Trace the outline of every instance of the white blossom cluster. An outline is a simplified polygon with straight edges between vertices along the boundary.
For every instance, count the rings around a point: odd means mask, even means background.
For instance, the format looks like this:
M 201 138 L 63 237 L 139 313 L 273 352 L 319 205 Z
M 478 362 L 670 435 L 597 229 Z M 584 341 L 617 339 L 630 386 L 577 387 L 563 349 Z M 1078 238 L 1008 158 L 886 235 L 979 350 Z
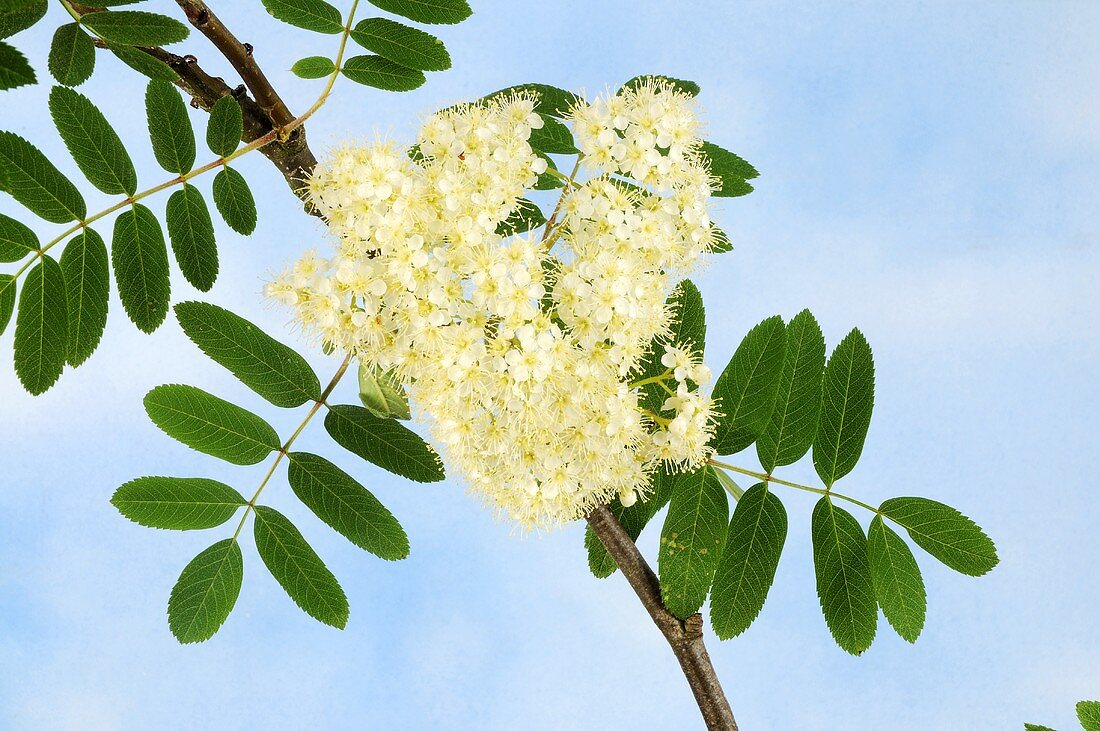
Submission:
M 668 341 L 672 316 L 665 298 L 715 241 L 707 210 L 712 178 L 699 155 L 698 122 L 689 96 L 655 82 L 575 108 L 569 116 L 581 155 L 578 174 L 569 180 L 547 227 L 511 237 L 497 231 L 546 169 L 546 161 L 529 146 L 531 131 L 544 125 L 533 95 L 520 93 L 447 109 L 426 119 L 411 150 L 385 142 L 344 146 L 317 168 L 310 182 L 311 197 L 336 238 L 335 255 L 325 259 L 311 250 L 267 287 L 268 294 L 293 308 L 302 329 L 369 365 L 396 372 L 451 467 L 500 511 L 527 528 L 551 528 L 617 496 L 627 505 L 644 493 L 655 468 L 688 469 L 705 461 L 714 424 L 713 401 L 698 388 L 711 377 L 699 354 Z M 664 373 L 648 381 L 667 395 L 660 413 L 649 413 L 638 405 L 642 363 L 654 338 L 661 342 Z M 612 177 L 626 173 L 641 186 Z

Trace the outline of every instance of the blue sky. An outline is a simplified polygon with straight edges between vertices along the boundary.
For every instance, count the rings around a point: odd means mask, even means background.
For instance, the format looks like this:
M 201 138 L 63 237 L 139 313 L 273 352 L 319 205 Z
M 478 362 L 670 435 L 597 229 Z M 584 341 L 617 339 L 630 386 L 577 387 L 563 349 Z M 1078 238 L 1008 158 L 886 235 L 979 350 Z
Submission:
M 810 496 L 784 493 L 792 527 L 771 596 L 760 619 L 741 639 L 709 645 L 739 721 L 745 729 L 1012 729 L 1029 720 L 1070 730 L 1076 700 L 1100 697 L 1100 594 L 1094 574 L 1100 543 L 1093 456 L 1100 431 L 1100 330 L 1095 281 L 1100 275 L 1100 42 L 1100 5 L 1085 2 L 843 3 L 480 2 L 470 22 L 439 29 L 456 66 L 409 95 L 388 94 L 345 82 L 308 128 L 317 151 L 349 136 L 410 135 L 419 114 L 514 83 L 537 81 L 594 92 L 644 72 L 698 80 L 710 138 L 748 158 L 762 172 L 754 195 L 722 202 L 717 217 L 737 246 L 697 278 L 707 303 L 709 364 L 720 370 L 746 329 L 767 315 L 813 309 L 832 345 L 857 324 L 876 350 L 876 411 L 863 459 L 843 488 L 869 502 L 912 493 L 948 502 L 978 520 L 997 541 L 1003 564 L 983 579 L 964 578 L 919 555 L 929 592 L 928 626 L 914 647 L 880 623 L 880 637 L 864 656 L 854 659 L 833 645 L 817 607 L 809 542 Z M 95 357 L 39 399 L 25 395 L 8 365 L 0 377 L 0 727 L 45 729 L 218 728 L 414 728 L 471 729 L 693 728 L 697 712 L 673 658 L 620 576 L 598 581 L 587 572 L 580 525 L 542 537 L 519 538 L 450 481 L 428 486 L 403 482 L 340 452 L 316 427 L 305 432 L 300 446 L 330 456 L 371 488 L 403 522 L 413 545 L 409 560 L 390 564 L 361 553 L 296 504 L 281 474 L 264 496 L 293 519 L 343 583 L 353 610 L 343 633 L 317 624 L 294 607 L 245 541 L 245 584 L 230 620 L 210 643 L 182 648 L 168 633 L 164 613 L 168 593 L 183 565 L 225 531 L 172 533 L 144 529 L 122 519 L 107 502 L 116 486 L 140 474 L 204 475 L 250 492 L 263 470 L 220 464 L 170 441 L 146 419 L 140 398 L 160 382 L 191 382 L 260 412 L 285 433 L 300 416 L 269 407 L 196 351 L 171 321 L 151 337 L 136 332 L 113 295 L 108 331 Z M 259 301 L 264 275 L 323 238 L 264 160 L 254 155 L 239 164 L 260 198 L 259 227 L 250 240 L 219 228 L 223 272 L 206 297 L 173 280 L 174 299 L 202 298 L 239 311 L 296 346 L 283 313 Z M 240 31 L 296 111 L 310 104 L 320 85 L 285 72 L 297 57 L 332 52 L 333 39 L 279 26 L 251 4 L 221 3 Z M 145 186 L 162 180 L 145 139 L 141 80 L 102 55 L 95 76 L 80 89 L 103 107 L 129 144 Z M 77 174 L 49 123 L 43 85 L 4 94 L 0 126 L 31 138 L 65 170 Z M 55 7 L 47 23 L 14 39 L 43 73 L 50 29 L 62 20 Z M 186 44 L 210 70 L 226 70 L 198 36 Z M 806 459 L 784 474 L 812 480 Z M 337 365 L 311 352 L 323 379 Z M 5 196 L 0 211 L 28 218 Z M 654 557 L 655 529 L 641 543 Z M 88 194 L 91 211 L 107 199 Z M 11 353 L 10 327 L 0 351 Z

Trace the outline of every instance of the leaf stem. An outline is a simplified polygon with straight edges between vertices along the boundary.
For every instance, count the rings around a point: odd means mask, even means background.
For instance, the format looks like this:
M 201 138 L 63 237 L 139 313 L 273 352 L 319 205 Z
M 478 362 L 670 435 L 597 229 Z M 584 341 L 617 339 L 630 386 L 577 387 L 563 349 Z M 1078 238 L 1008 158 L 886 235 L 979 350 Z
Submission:
M 668 379 L 673 373 L 671 368 L 658 375 L 637 381 L 628 384 L 628 388 L 632 389 L 653 383 L 658 383 Z
M 879 509 L 857 499 L 831 490 L 809 486 L 777 478 L 772 475 L 736 466 L 713 459 L 709 459 L 708 463 L 714 466 L 755 478 L 763 482 L 777 484 L 825 496 L 834 497 L 854 504 L 878 515 L 884 515 Z

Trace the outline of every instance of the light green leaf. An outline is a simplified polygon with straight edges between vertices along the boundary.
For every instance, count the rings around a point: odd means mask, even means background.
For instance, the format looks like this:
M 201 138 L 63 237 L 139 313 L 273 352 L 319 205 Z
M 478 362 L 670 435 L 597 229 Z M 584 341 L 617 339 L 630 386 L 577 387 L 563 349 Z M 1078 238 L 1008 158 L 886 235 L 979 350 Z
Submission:
M 10 274 L 0 274 L 0 336 L 5 331 L 8 324 L 14 311 L 17 291 L 16 278 Z
M 231 94 L 219 98 L 210 111 L 206 136 L 208 147 L 213 153 L 222 157 L 226 157 L 233 153 L 239 145 L 243 132 L 243 117 L 239 103 Z
M 1100 731 L 1100 701 L 1080 701 L 1076 706 L 1077 716 L 1085 731 Z
M 813 441 L 813 460 L 816 471 L 828 488 L 851 471 L 860 457 L 872 414 L 874 395 L 874 367 L 871 349 L 861 332 L 854 328 L 835 349 L 830 357 L 824 373 L 822 404 L 817 433 Z
M 916 497 L 900 497 L 887 500 L 880 505 L 880 513 L 904 528 L 916 544 L 950 568 L 970 576 L 982 576 L 996 566 L 999 561 L 993 541 L 969 518 L 950 506 L 926 498 Z
M 396 518 L 364 487 L 348 474 L 324 458 L 304 452 L 289 453 L 288 480 L 297 497 L 324 522 L 357 546 L 387 560 L 405 559 L 409 552 L 408 538 Z
M 6 43 L 0 41 L 0 90 L 8 90 L 36 83 L 37 79 L 35 72 L 21 51 Z
M 344 448 L 385 470 L 418 482 L 432 482 L 444 479 L 443 467 L 435 450 L 416 434 L 403 425 L 391 419 L 376 417 L 365 408 L 348 405 L 337 405 L 331 407 L 325 419 L 325 427 L 334 440 Z
M 451 68 L 451 58 L 441 40 L 428 33 L 385 18 L 371 18 L 360 21 L 350 34 L 352 39 L 362 47 L 405 67 L 425 71 L 441 71 Z
M 133 195 L 137 189 L 137 178 L 133 164 L 120 139 L 101 112 L 82 94 L 66 87 L 56 86 L 51 91 L 49 98 L 49 108 L 58 131 L 70 153 L 80 169 L 92 184 L 104 193 Z
M 701 357 L 704 349 L 706 328 L 704 305 L 698 288 L 689 280 L 682 280 L 675 288 L 667 300 L 666 305 L 672 313 L 670 326 L 671 334 L 668 342 L 677 347 L 686 348 Z M 661 362 L 664 351 L 665 341 L 654 337 L 642 362 L 641 372 L 632 380 L 639 381 L 656 377 L 668 370 Z M 661 412 L 663 404 L 667 398 L 667 392 L 657 383 L 641 386 L 640 406 L 655 413 Z
M 710 610 L 711 624 L 720 639 L 729 639 L 743 633 L 760 613 L 773 582 L 787 533 L 787 515 L 782 502 L 770 491 L 765 483 L 758 483 L 747 490 L 737 502 L 729 527 L 726 544 L 715 571 Z
M 701 151 L 704 162 L 708 165 L 713 176 L 719 179 L 719 187 L 712 190 L 711 195 L 717 197 L 731 197 L 742 196 L 752 192 L 754 188 L 746 181 L 758 177 L 759 173 L 747 162 L 733 153 L 710 142 L 703 142 Z
M 249 235 L 254 232 L 257 221 L 257 213 L 254 199 L 251 191 L 243 176 L 233 168 L 225 167 L 213 178 L 212 193 L 215 204 L 224 221 L 235 231 L 242 235 Z
M 86 215 L 86 205 L 78 190 L 38 149 L 16 134 L 0 130 L 0 188 L 41 218 L 52 223 L 65 223 L 76 220 L 82 220 Z
M 677 475 L 673 488 L 667 517 L 662 528 L 658 567 L 662 599 L 667 608 L 676 616 L 683 619 L 698 611 L 705 601 L 725 543 L 729 513 L 728 502 L 725 491 L 711 467 L 705 466 L 693 472 Z
M 260 417 L 249 411 L 192 386 L 182 385 L 162 385 L 151 390 L 144 399 L 145 408 L 151 420 L 169 436 L 196 450 L 238 465 L 256 464 L 281 446 L 276 431 Z
M 786 350 L 786 331 L 782 317 L 773 316 L 756 325 L 744 338 L 715 384 L 712 395 L 718 402 L 717 407 L 721 414 L 711 444 L 721 456 L 741 451 L 753 443 L 768 425 L 774 406 Z
M 34 396 L 46 391 L 57 381 L 63 370 L 67 353 L 68 319 L 64 277 L 59 265 L 47 255 L 43 255 L 41 261 L 27 274 L 20 297 L 14 337 L 14 364 L 17 375 L 24 388 Z
M 333 34 L 340 33 L 343 29 L 343 25 L 340 11 L 323 0 L 262 0 L 265 9 L 275 18 L 296 27 L 321 33 Z
M 184 568 L 171 593 L 168 606 L 169 627 L 179 642 L 184 644 L 205 641 L 214 635 L 231 612 L 239 594 L 243 578 L 243 559 L 239 545 L 234 539 L 226 539 L 216 543 L 203 551 Z
M 295 351 L 266 334 L 252 323 L 221 307 L 201 302 L 184 302 L 175 305 L 176 316 L 184 332 L 205 354 L 231 372 L 248 387 L 274 405 L 286 408 L 297 407 L 308 401 L 320 401 L 321 389 L 317 376 L 303 358 Z
M 374 415 L 382 418 L 411 419 L 411 414 L 408 398 L 401 383 L 397 380 L 392 372 L 383 372 L 379 368 L 360 363 L 358 373 L 360 399 L 364 407 Z
M 58 82 L 67 86 L 77 86 L 87 80 L 94 70 L 95 56 L 95 48 L 91 39 L 77 23 L 69 23 L 60 26 L 54 34 L 48 58 L 48 67 L 50 72 Z
M 620 94 L 623 90 L 633 90 L 638 88 L 644 83 L 648 81 L 653 81 L 665 84 L 689 96 L 697 96 L 701 91 L 699 86 L 696 82 L 669 77 L 661 75 L 641 75 L 632 78 L 623 84 L 619 91 Z
M 227 522 L 246 501 L 235 489 L 218 481 L 202 478 L 148 476 L 132 480 L 119 487 L 112 497 L 111 502 L 123 516 L 143 526 L 165 529 L 190 530 L 214 528 Z
M 335 69 L 334 63 L 330 58 L 323 56 L 311 56 L 299 60 L 292 65 L 291 70 L 296 76 L 306 79 L 314 79 L 326 77 L 332 74 Z
M 142 204 L 134 204 L 131 210 L 122 212 L 115 220 L 111 257 L 120 297 L 127 315 L 142 332 L 151 333 L 165 320 L 170 302 L 170 284 L 167 248 L 160 225 L 153 213 Z
M 40 244 L 35 232 L 24 224 L 0 213 L 0 262 L 7 263 L 18 261 L 39 248 Z
M 575 146 L 572 134 L 566 125 L 547 115 L 541 115 L 543 122 L 543 126 L 537 129 L 533 129 L 530 136 L 529 143 L 534 150 L 544 153 L 557 154 L 575 154 L 579 151 Z
M 422 71 L 408 68 L 377 55 L 359 55 L 346 60 L 343 65 L 342 72 L 346 77 L 358 83 L 389 91 L 401 92 L 413 90 L 424 84 L 426 79 Z
M 515 207 L 505 220 L 498 224 L 496 234 L 506 237 L 525 232 L 535 229 L 545 224 L 547 220 L 537 205 L 525 198 L 519 198 Z
M 258 553 L 270 572 L 300 608 L 318 621 L 341 629 L 345 627 L 350 612 L 347 597 L 335 577 L 293 524 L 279 512 L 269 507 L 258 505 L 255 509 L 254 535 Z
M 9 37 L 32 26 L 40 20 L 46 13 L 48 6 L 47 0 L 32 0 L 25 2 L 18 0 L 10 1 L 0 9 L 0 39 Z
M 792 464 L 801 458 L 809 449 L 817 432 L 825 361 L 825 342 L 818 323 L 809 310 L 803 310 L 791 320 L 787 327 L 787 342 L 784 361 L 779 379 L 775 405 L 768 424 L 756 443 L 757 453 L 761 464 L 769 475 L 776 466 Z
M 369 0 L 372 4 L 381 9 L 404 17 L 414 21 L 429 24 L 457 24 L 469 17 L 473 11 L 466 0 Z
M 516 93 L 523 92 L 531 93 L 537 100 L 534 109 L 538 113 L 562 118 L 568 114 L 570 110 L 582 101 L 581 97 L 572 92 L 549 85 L 536 83 L 527 83 L 504 88 L 483 97 L 481 101 L 487 101 L 503 96 L 510 96 Z
M 194 187 L 186 184 L 171 195 L 166 206 L 166 225 L 174 254 L 181 271 L 188 282 L 201 291 L 208 291 L 213 285 L 218 275 L 218 254 L 211 217 L 202 194 Z
M 636 541 L 647 524 L 670 500 L 676 477 L 667 475 L 660 468 L 650 478 L 650 494 L 644 499 L 639 499 L 629 507 L 623 507 L 617 496 L 608 507 L 633 541 Z M 590 527 L 586 527 L 585 544 L 588 554 L 589 568 L 597 578 L 607 578 L 616 571 L 617 566 L 613 558 Z
M 81 23 L 108 43 L 114 43 L 130 46 L 163 46 L 182 41 L 190 34 L 187 26 L 173 18 L 159 14 L 145 11 L 113 11 L 86 14 L 81 17 Z
M 148 86 L 145 96 L 148 126 L 154 154 L 158 162 L 166 171 L 183 175 L 190 171 L 194 164 L 196 156 L 196 147 L 194 133 L 185 104 L 179 93 L 169 82 L 161 80 L 151 80 Z
M 67 243 L 60 259 L 60 267 L 64 276 L 68 308 L 68 339 L 67 362 L 73 367 L 79 366 L 94 352 L 102 337 L 107 322 L 109 291 L 109 268 L 107 248 L 102 238 L 93 229 L 86 227 L 83 231 Z
M 868 555 L 876 598 L 890 624 L 901 637 L 911 643 L 915 642 L 924 627 L 926 611 L 926 594 L 919 568 L 909 548 L 897 534 L 883 523 L 881 516 L 875 516 L 868 531 Z
M 840 647 L 851 654 L 859 655 L 870 646 L 876 634 L 878 609 L 868 557 L 867 540 L 859 524 L 850 513 L 832 504 L 830 498 L 825 496 L 816 504 L 812 517 L 812 538 L 817 589 L 824 617 L 832 635 Z
M 121 61 L 132 69 L 144 75 L 153 80 L 172 82 L 178 81 L 180 77 L 172 67 L 156 58 L 141 50 L 123 45 L 113 44 L 108 44 L 108 49 Z

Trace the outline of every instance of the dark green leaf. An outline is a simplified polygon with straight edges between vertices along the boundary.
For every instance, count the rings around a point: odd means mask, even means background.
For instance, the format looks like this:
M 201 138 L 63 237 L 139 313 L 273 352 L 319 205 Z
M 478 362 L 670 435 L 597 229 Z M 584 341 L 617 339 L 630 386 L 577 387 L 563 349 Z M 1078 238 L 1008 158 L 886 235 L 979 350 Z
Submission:
M 225 167 L 215 176 L 212 187 L 212 192 L 215 204 L 224 221 L 235 231 L 243 235 L 250 235 L 255 229 L 257 221 L 257 213 L 254 199 L 251 191 L 243 176 L 233 168 Z
M 670 86 L 679 91 L 690 96 L 697 96 L 700 92 L 700 88 L 698 84 L 692 81 L 679 79 L 660 75 L 641 75 L 632 78 L 623 84 L 619 91 L 636 89 L 646 82 L 651 81 L 661 83 Z
M 216 543 L 203 551 L 184 568 L 171 593 L 168 606 L 169 628 L 180 643 L 189 643 L 205 641 L 214 635 L 227 618 L 237 600 L 243 579 L 243 559 L 240 548 L 234 539 L 226 539 Z
M 545 224 L 547 220 L 536 204 L 524 198 L 519 198 L 515 207 L 505 220 L 498 224 L 496 234 L 507 237 L 535 229 Z
M 28 254 L 38 249 L 40 245 L 39 241 L 34 231 L 22 223 L 5 215 L 0 214 L 0 262 L 7 263 L 19 261 Z
M 561 118 L 567 115 L 571 109 L 581 102 L 581 97 L 571 92 L 550 85 L 534 83 L 527 83 L 508 87 L 492 93 L 481 99 L 485 101 L 522 92 L 532 93 L 536 99 L 535 111 L 543 114 Z
M 274 405 L 287 408 L 299 406 L 308 401 L 318 401 L 321 397 L 320 385 L 317 377 L 305 360 L 292 349 L 272 338 L 250 322 L 223 308 L 203 302 L 185 302 L 175 305 L 176 316 L 184 332 L 205 354 L 230 371 L 247 386 Z
M 67 362 L 73 367 L 77 367 L 91 355 L 99 344 L 107 322 L 109 290 L 109 268 L 107 248 L 102 238 L 92 229 L 86 227 L 82 232 L 68 242 L 60 258 L 60 266 L 64 276 L 68 307 L 68 339 Z
M 54 34 L 48 58 L 48 67 L 50 72 L 58 82 L 67 86 L 76 86 L 87 80 L 93 72 L 95 60 L 95 48 L 91 39 L 77 23 L 70 23 L 60 26 Z
M 559 177 L 551 173 L 550 170 L 557 170 L 557 167 L 553 160 L 546 154 L 536 150 L 535 153 L 547 163 L 547 171 L 538 175 L 537 181 L 533 187 L 536 190 L 550 190 L 564 187 L 564 181 Z
M 711 253 L 717 254 L 722 253 L 726 253 L 733 250 L 733 245 L 725 231 L 716 226 L 711 226 Z
M 281 448 L 276 431 L 260 417 L 238 406 L 192 386 L 180 385 L 162 385 L 151 390 L 144 399 L 145 408 L 151 420 L 167 434 L 194 449 L 238 465 L 257 464 L 273 451 Z
M 411 414 L 408 398 L 401 383 L 396 379 L 392 372 L 382 372 L 379 368 L 360 363 L 358 376 L 360 399 L 364 407 L 374 415 L 382 418 L 411 419 Z
M 16 372 L 23 386 L 33 395 L 39 395 L 51 387 L 61 375 L 66 359 L 68 331 L 68 320 L 64 276 L 59 265 L 47 255 L 43 255 L 41 261 L 27 274 L 20 297 L 14 337 L 14 362 Z
M 821 400 L 822 381 L 825 364 L 825 342 L 818 323 L 809 310 L 803 310 L 791 320 L 787 327 L 787 342 L 784 362 L 779 379 L 776 401 L 768 425 L 756 442 L 757 452 L 761 464 L 769 475 L 776 466 L 793 464 L 809 450 L 817 431 Z
M 346 449 L 368 461 L 390 472 L 418 482 L 432 482 L 444 479 L 443 467 L 435 450 L 416 434 L 401 424 L 391 419 L 376 417 L 365 408 L 349 405 L 337 405 L 331 407 L 325 419 L 325 427 L 334 440 Z
M 1024 725 L 1025 731 L 1056 731 L 1049 727 L 1035 724 L 1025 723 Z
M 146 105 L 148 125 L 154 154 L 158 162 L 166 171 L 183 175 L 190 171 L 194 164 L 196 156 L 196 147 L 193 129 L 187 111 L 186 106 L 178 91 L 168 81 L 152 80 L 147 87 L 146 96 Z
M 209 148 L 213 153 L 222 157 L 226 157 L 233 153 L 240 143 L 243 132 L 243 120 L 241 108 L 237 100 L 231 95 L 227 95 L 220 98 L 211 109 L 207 129 L 207 143 Z
M 770 491 L 765 483 L 758 483 L 747 490 L 737 502 L 729 527 L 725 548 L 716 568 L 712 592 L 710 612 L 711 623 L 717 636 L 722 639 L 729 639 L 743 633 L 760 613 L 773 582 L 787 533 L 787 516 L 782 502 Z
M 16 279 L 13 275 L 7 274 L 0 274 L 0 335 L 2 335 L 6 328 L 14 311 L 17 290 Z
M 812 538 L 817 588 L 822 610 L 831 633 L 840 647 L 851 654 L 859 655 L 870 646 L 876 633 L 878 609 L 868 557 L 867 540 L 859 524 L 850 513 L 833 505 L 826 495 L 817 504 L 812 515 Z
M 910 642 L 915 642 L 923 628 L 926 614 L 926 594 L 919 568 L 909 548 L 897 534 L 883 523 L 881 516 L 875 516 L 868 531 L 868 555 L 876 598 L 890 624 L 901 637 Z
M 76 220 L 82 220 L 86 215 L 86 205 L 78 190 L 38 149 L 16 134 L 0 130 L 0 188 L 41 218 L 53 223 L 65 223 Z
M 881 513 L 906 529 L 911 538 L 923 549 L 949 567 L 966 575 L 982 576 L 999 563 L 994 543 L 973 521 L 950 506 L 926 498 L 914 497 L 900 497 L 887 500 L 879 507 Z
M 645 500 L 639 499 L 629 507 L 623 507 L 618 498 L 614 499 L 609 507 L 616 518 L 633 541 L 637 540 L 645 526 L 669 501 L 676 477 L 667 475 L 660 468 L 650 479 L 650 493 Z M 586 530 L 585 541 L 590 569 L 597 578 L 605 578 L 612 575 L 617 567 L 613 558 L 589 526 Z
M 58 131 L 70 153 L 80 169 L 92 184 L 104 193 L 133 195 L 136 191 L 137 179 L 133 164 L 120 139 L 101 112 L 85 97 L 78 92 L 62 86 L 55 86 L 51 91 L 49 98 L 49 108 Z
M 817 433 L 813 441 L 813 461 L 817 472 L 827 487 L 851 471 L 860 457 L 872 414 L 874 395 L 874 367 L 871 349 L 861 332 L 854 328 L 834 350 L 830 357 L 824 373 L 822 403 Z
M 411 69 L 377 55 L 359 55 L 351 58 L 344 62 L 342 72 L 346 77 L 358 83 L 385 90 L 399 92 L 413 90 L 424 84 L 426 79 L 422 71 Z
M 1080 701 L 1076 706 L 1077 716 L 1085 731 L 1100 731 L 1100 701 Z
M 311 56 L 299 60 L 292 65 L 291 70 L 296 76 L 306 79 L 314 79 L 330 76 L 335 69 L 333 62 L 330 58 L 323 56 Z
M 25 3 L 19 0 L 9 1 L 0 10 L 0 39 L 9 37 L 32 26 L 40 20 L 46 13 L 48 6 L 47 0 L 29 0 Z
M 451 58 L 441 40 L 428 33 L 385 18 L 371 18 L 360 21 L 350 34 L 352 39 L 364 48 L 405 67 L 425 71 L 441 71 L 451 68 Z
M 293 524 L 279 512 L 269 507 L 258 505 L 255 509 L 254 535 L 258 553 L 271 573 L 301 609 L 319 621 L 341 629 L 345 627 L 349 613 L 348 599 L 335 577 Z
M 143 526 L 165 529 L 182 530 L 208 529 L 218 526 L 229 520 L 246 501 L 235 489 L 218 481 L 202 478 L 150 476 L 135 479 L 119 487 L 110 500 L 123 516 Z
M 262 0 L 264 6 L 271 15 L 277 19 L 296 27 L 321 33 L 333 34 L 342 32 L 343 26 L 340 11 L 323 0 Z
M 111 257 L 120 297 L 128 316 L 140 330 L 150 334 L 165 320 L 170 300 L 170 285 L 167 249 L 159 222 L 151 211 L 142 205 L 136 203 L 131 210 L 123 212 L 115 220 Z
M 702 156 L 707 163 L 713 176 L 719 179 L 720 183 L 718 188 L 712 191 L 711 195 L 718 197 L 731 197 L 742 196 L 752 192 L 753 186 L 746 181 L 758 177 L 759 173 L 747 162 L 733 153 L 710 142 L 702 142 Z
M 164 46 L 184 40 L 189 34 L 187 26 L 173 18 L 159 14 L 145 11 L 114 11 L 85 14 L 81 19 L 81 23 L 109 43 L 116 43 L 128 46 Z
M 727 523 L 729 519 L 726 493 L 711 467 L 705 466 L 695 471 L 678 475 L 674 484 L 668 513 L 662 529 L 658 565 L 662 598 L 670 612 L 683 620 L 698 611 L 705 601 L 726 539 Z
M 108 44 L 109 50 L 121 61 L 134 70 L 153 80 L 172 82 L 179 80 L 179 76 L 175 70 L 167 64 L 141 50 L 123 45 L 113 44 Z
M 372 4 L 381 9 L 404 17 L 414 21 L 429 24 L 456 24 L 466 19 L 472 14 L 472 10 L 466 0 L 369 0 Z
M 37 79 L 36 75 L 23 53 L 7 43 L 0 42 L 0 90 L 8 90 L 36 83 Z
M 409 552 L 408 538 L 397 520 L 370 492 L 353 478 L 324 458 L 304 452 L 289 453 L 290 464 L 288 480 L 297 497 L 323 521 L 354 544 L 386 560 L 397 560 L 405 558 Z
M 213 285 L 218 275 L 218 255 L 212 220 L 203 196 L 194 186 L 186 185 L 174 192 L 167 202 L 166 211 L 166 223 L 174 254 L 181 271 L 188 282 L 201 291 L 208 291 Z
M 704 347 L 706 330 L 704 305 L 698 288 L 689 280 L 682 280 L 675 288 L 665 303 L 672 313 L 670 326 L 671 332 L 668 342 L 677 347 L 686 348 L 701 357 Z M 664 340 L 653 338 L 642 364 L 641 372 L 633 380 L 638 381 L 656 377 L 668 369 L 660 362 L 664 352 Z M 666 391 L 657 383 L 641 386 L 640 406 L 658 414 L 667 397 Z
M 529 143 L 534 150 L 544 153 L 557 154 L 574 154 L 578 152 L 571 133 L 566 125 L 547 115 L 541 115 L 543 122 L 543 128 L 533 129 L 530 136 Z
M 773 316 L 756 325 L 741 342 L 730 361 L 715 383 L 712 396 L 718 401 L 717 407 L 721 414 L 711 443 L 719 455 L 733 454 L 746 448 L 756 440 L 770 422 L 786 351 L 786 330 L 782 317 Z

